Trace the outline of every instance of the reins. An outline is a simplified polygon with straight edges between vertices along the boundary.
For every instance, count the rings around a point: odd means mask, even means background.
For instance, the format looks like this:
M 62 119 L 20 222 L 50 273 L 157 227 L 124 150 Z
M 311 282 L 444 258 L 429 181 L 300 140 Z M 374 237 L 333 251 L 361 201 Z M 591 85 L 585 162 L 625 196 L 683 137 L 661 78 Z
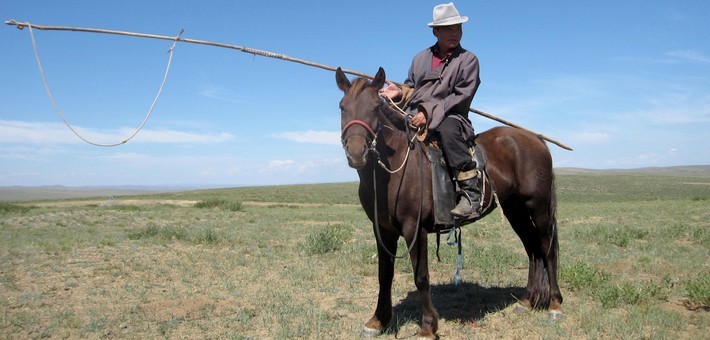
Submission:
M 395 170 L 390 170 L 381 160 L 379 153 L 376 149 L 376 137 L 373 141 L 372 150 L 376 154 L 378 164 L 386 171 L 391 174 L 393 174 L 402 170 L 407 162 L 414 142 L 417 137 L 417 134 L 414 134 L 412 138 L 408 142 L 407 152 L 404 159 L 400 167 Z M 389 106 L 395 109 L 406 120 L 409 115 L 395 104 L 392 99 L 386 96 L 380 96 L 384 101 L 388 101 Z M 406 129 L 406 135 L 410 135 L 410 125 L 405 123 Z
M 377 148 L 377 138 L 381 129 L 381 123 L 378 123 L 378 127 L 377 132 L 373 132 L 373 139 L 367 151 L 375 157 L 378 165 L 384 170 L 390 174 L 394 174 L 404 169 L 409 160 L 410 152 L 413 148 L 412 144 L 416 137 L 416 133 L 412 139 L 407 138 L 407 151 L 401 165 L 395 170 L 391 170 L 382 162 L 380 154 Z M 394 259 L 404 258 L 404 256 L 399 257 L 392 253 L 384 244 L 379 225 L 377 177 L 377 167 L 373 166 L 372 176 L 373 180 L 374 202 L 374 228 L 377 241 L 379 245 L 388 255 Z M 414 237 L 411 244 L 407 245 L 407 253 L 410 253 L 419 240 L 420 227 L 423 207 L 423 170 L 421 164 L 417 167 L 419 170 L 420 198 Z M 343 130 L 343 135 L 346 129 L 355 124 L 365 124 L 359 120 L 354 120 L 347 123 Z M 406 128 L 405 134 L 408 136 L 410 133 L 409 124 L 405 124 Z M 402 110 L 398 108 L 400 112 L 407 116 Z M 372 132 L 368 125 L 367 127 L 369 132 Z M 378 114 L 382 113 L 378 109 Z

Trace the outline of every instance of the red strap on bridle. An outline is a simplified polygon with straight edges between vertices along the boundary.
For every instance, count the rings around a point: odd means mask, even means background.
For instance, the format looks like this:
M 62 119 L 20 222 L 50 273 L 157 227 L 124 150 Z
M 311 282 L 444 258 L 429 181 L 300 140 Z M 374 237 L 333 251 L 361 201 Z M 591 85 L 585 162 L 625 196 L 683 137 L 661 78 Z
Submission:
M 342 130 L 341 135 L 341 139 L 345 134 L 345 133 L 351 126 L 356 125 L 360 125 L 365 128 L 372 138 L 376 137 L 376 134 L 368 124 L 361 120 L 360 120 L 354 119 L 356 120 L 352 120 L 345 125 Z

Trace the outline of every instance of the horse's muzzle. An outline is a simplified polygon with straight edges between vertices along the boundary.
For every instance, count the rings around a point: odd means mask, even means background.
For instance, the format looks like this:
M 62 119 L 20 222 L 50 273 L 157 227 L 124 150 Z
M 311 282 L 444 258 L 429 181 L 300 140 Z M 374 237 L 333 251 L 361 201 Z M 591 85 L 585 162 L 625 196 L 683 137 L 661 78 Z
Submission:
M 343 146 L 348 161 L 348 165 L 352 168 L 357 169 L 362 169 L 367 163 L 367 157 L 369 148 L 367 140 L 361 136 L 356 135 L 352 135 L 343 141 Z

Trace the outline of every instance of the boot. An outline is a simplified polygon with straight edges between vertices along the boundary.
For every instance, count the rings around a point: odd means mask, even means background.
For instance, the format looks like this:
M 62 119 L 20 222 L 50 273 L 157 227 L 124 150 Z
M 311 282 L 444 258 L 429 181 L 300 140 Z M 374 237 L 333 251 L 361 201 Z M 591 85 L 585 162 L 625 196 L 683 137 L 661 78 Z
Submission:
M 479 171 L 475 170 L 468 170 L 470 171 L 459 172 L 457 176 L 457 182 L 460 190 L 459 193 L 459 201 L 457 205 L 451 212 L 452 215 L 459 218 L 472 219 L 480 217 L 481 212 L 480 211 L 482 191 L 481 186 L 482 183 Z

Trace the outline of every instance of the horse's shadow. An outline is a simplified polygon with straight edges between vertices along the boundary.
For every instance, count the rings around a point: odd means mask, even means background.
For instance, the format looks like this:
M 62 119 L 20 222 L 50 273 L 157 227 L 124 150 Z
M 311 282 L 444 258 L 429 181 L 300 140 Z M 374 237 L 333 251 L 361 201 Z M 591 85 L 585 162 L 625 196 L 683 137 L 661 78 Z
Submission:
M 488 313 L 504 309 L 520 299 L 525 293 L 525 287 L 486 287 L 470 282 L 463 282 L 458 285 L 453 283 L 445 284 L 436 284 L 431 286 L 432 299 L 440 318 L 461 323 L 468 323 L 480 320 Z M 417 322 L 421 317 L 420 300 L 418 292 L 415 290 L 408 293 L 407 297 L 394 306 L 395 318 L 387 331 L 397 333 L 402 325 L 412 321 Z

